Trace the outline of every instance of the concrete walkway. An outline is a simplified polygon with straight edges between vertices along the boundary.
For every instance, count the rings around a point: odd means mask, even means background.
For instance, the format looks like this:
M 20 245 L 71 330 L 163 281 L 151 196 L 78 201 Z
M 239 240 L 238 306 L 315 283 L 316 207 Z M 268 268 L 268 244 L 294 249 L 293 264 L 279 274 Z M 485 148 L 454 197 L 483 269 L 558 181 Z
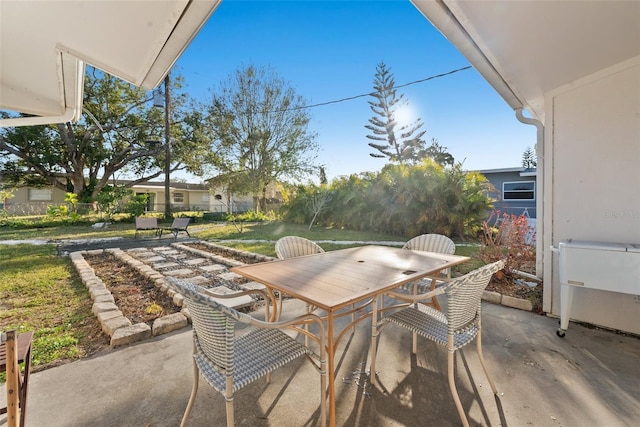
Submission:
M 486 360 L 500 392 L 498 399 L 494 398 L 476 356 L 475 346 L 467 346 L 457 355 L 457 383 L 462 402 L 473 426 L 633 426 L 640 418 L 640 339 L 571 323 L 565 339 L 555 336 L 558 320 L 483 302 L 483 340 Z M 178 426 L 192 386 L 191 331 L 187 329 L 33 374 L 29 389 L 27 426 L 67 427 L 78 426 Z M 338 350 L 337 413 L 339 426 L 454 426 L 460 424 L 447 384 L 445 349 L 420 339 L 417 357 L 411 355 L 410 333 L 391 325 L 383 332 L 378 356 L 379 384 L 367 390 L 369 397 L 357 385 L 341 382 L 343 377 L 350 378 L 368 358 L 370 327 L 363 321 L 354 336 L 346 338 Z M 259 380 L 236 394 L 236 425 L 257 426 L 314 426 L 319 424 L 319 380 L 316 371 L 304 360 L 285 367 L 274 373 L 271 384 Z M 188 426 L 224 426 L 224 399 L 202 380 Z M 303 309 L 299 302 L 288 300 L 284 311 L 293 315 Z M 0 388 L 0 402 L 5 402 L 5 389 Z M 0 425 L 6 425 L 6 415 L 0 415 Z

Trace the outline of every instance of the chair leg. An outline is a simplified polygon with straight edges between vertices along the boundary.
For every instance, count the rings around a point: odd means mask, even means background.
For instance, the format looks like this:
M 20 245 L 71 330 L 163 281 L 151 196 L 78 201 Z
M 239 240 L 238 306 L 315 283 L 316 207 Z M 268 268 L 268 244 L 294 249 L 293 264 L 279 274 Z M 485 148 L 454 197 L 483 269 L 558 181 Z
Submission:
M 351 314 L 352 326 L 352 335 L 355 334 L 355 306 L 356 308 L 355 304 L 352 304 L 351 308 L 352 312 Z
M 20 388 L 20 408 L 21 412 L 20 423 L 20 427 L 24 427 L 26 422 L 27 400 L 28 386 L 31 368 L 31 359 L 32 345 L 30 344 L 29 348 L 25 357 L 24 364 L 24 375 L 22 379 L 22 384 Z
M 371 333 L 370 354 L 370 381 L 372 385 L 376 385 L 376 357 L 377 339 L 379 334 L 378 329 L 378 306 L 379 302 L 377 298 L 373 301 L 373 305 Z
M 196 363 L 194 358 L 193 363 L 193 373 L 194 378 L 192 390 L 186 409 L 181 422 L 180 427 L 186 427 L 187 421 L 195 401 L 199 383 L 199 370 Z M 195 351 L 195 344 L 194 349 Z
M 235 420 L 234 420 L 233 383 L 233 377 L 227 376 L 226 382 L 226 386 L 225 401 L 226 409 L 227 427 L 234 427 Z
M 460 418 L 463 426 L 465 427 L 469 427 L 469 424 L 463 409 L 457 390 L 455 383 L 455 377 L 454 373 L 455 363 L 455 350 L 453 347 L 453 337 L 449 335 L 448 358 L 448 379 L 450 390 Z
M 320 373 L 321 403 L 321 425 L 324 427 L 327 425 L 327 372 L 326 357 L 320 359 Z
M 480 328 L 476 337 L 477 343 L 477 350 L 478 356 L 486 376 L 490 384 L 492 390 L 495 395 L 499 394 L 498 393 L 497 388 L 488 370 L 484 360 L 481 341 L 481 328 Z

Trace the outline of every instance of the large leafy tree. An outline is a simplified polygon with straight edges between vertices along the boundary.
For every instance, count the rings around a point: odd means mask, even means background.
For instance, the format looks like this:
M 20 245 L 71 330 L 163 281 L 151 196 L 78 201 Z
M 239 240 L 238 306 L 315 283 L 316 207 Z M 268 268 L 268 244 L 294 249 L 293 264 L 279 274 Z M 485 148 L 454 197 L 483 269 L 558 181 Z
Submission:
M 131 186 L 160 176 L 164 169 L 164 130 L 163 109 L 153 107 L 152 96 L 149 92 L 92 68 L 87 68 L 84 84 L 84 114 L 80 122 L 43 126 L 4 128 L 0 134 L 0 171 L 4 182 L 10 185 L 52 185 L 65 191 L 75 193 L 84 201 L 95 201 L 98 193 L 114 178 L 128 178 L 132 180 L 126 185 Z M 205 129 L 197 111 L 186 108 L 187 96 L 180 92 L 180 79 L 174 78 L 171 124 L 172 151 L 171 156 L 171 171 L 185 169 L 198 170 L 200 157 L 204 152 L 203 143 L 207 138 Z
M 225 183 L 239 193 L 250 194 L 261 201 L 255 208 L 264 208 L 265 195 L 268 184 L 287 179 L 299 179 L 312 173 L 316 167 L 314 163 L 317 153 L 316 135 L 308 130 L 310 117 L 305 107 L 305 101 L 272 68 L 250 65 L 237 70 L 224 81 L 214 93 L 208 111 L 214 138 L 212 154 L 210 161 L 217 174 L 224 178 Z
M 369 124 L 364 127 L 372 132 L 366 137 L 374 141 L 367 144 L 376 151 L 369 155 L 376 158 L 387 158 L 390 162 L 405 163 L 417 163 L 425 154 L 425 143 L 422 139 L 426 131 L 421 129 L 423 124 L 420 118 L 410 123 L 398 123 L 398 116 L 399 110 L 407 105 L 403 94 L 398 94 L 395 85 L 395 80 L 391 71 L 383 61 L 377 65 L 373 83 L 375 91 L 370 95 L 376 100 L 367 102 L 375 115 L 369 119 Z

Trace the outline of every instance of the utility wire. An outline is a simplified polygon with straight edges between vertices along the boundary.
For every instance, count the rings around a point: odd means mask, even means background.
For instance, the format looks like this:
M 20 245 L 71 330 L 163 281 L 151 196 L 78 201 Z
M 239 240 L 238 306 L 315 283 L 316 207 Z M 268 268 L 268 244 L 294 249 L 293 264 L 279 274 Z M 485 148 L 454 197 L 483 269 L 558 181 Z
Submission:
M 374 96 L 377 92 L 369 92 L 371 93 L 362 94 L 330 101 L 320 103 L 297 107 L 288 108 L 286 109 L 276 110 L 273 112 L 278 112 L 293 111 L 302 109 L 311 108 L 333 104 L 352 100 L 368 96 Z M 434 79 L 443 77 L 462 71 L 472 68 L 471 66 L 464 67 L 447 72 L 435 75 L 403 84 L 394 86 L 394 88 L 400 88 L 420 83 Z

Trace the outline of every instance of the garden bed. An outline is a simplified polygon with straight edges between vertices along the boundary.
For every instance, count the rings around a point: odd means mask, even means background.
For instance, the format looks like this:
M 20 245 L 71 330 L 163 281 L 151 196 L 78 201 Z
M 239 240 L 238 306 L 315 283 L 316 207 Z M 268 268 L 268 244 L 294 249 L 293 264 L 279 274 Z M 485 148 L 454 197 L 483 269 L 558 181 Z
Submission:
M 122 311 L 123 316 L 127 318 L 133 323 L 145 323 L 151 326 L 155 320 L 163 316 L 180 312 L 181 308 L 175 304 L 170 296 L 155 285 L 154 281 L 141 274 L 133 267 L 117 258 L 112 254 L 103 252 L 99 254 L 91 254 L 85 255 L 85 261 L 94 269 L 96 276 L 100 278 L 113 296 L 118 309 Z

